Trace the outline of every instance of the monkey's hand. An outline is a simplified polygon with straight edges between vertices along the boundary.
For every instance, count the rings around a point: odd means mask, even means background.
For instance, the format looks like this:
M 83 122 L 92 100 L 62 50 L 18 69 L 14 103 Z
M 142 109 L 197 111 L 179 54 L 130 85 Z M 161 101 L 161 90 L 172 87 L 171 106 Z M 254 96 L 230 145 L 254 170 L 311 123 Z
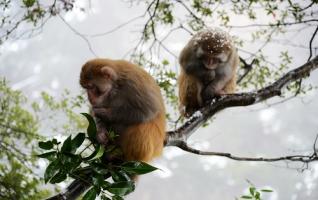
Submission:
M 100 120 L 102 119 L 96 118 L 95 117 L 96 122 L 96 126 L 97 130 L 96 138 L 98 143 L 103 145 L 107 145 L 108 141 L 109 141 L 108 137 L 108 133 L 107 126 Z
M 98 128 L 96 137 L 98 142 L 98 143 L 104 145 L 104 146 L 107 145 L 108 141 L 108 136 L 107 138 L 108 132 L 106 129 L 102 128 L 103 129 L 99 129 Z
M 210 84 L 208 85 L 204 88 L 203 89 L 201 93 L 202 100 L 204 104 L 206 104 L 212 100 L 212 99 L 217 97 L 221 95 L 217 92 L 215 87 L 214 84 Z
M 207 72 L 206 70 L 206 74 L 205 72 L 202 78 L 203 84 L 203 85 L 207 85 L 212 81 L 215 79 L 216 75 L 216 74 L 215 70 L 208 70 Z

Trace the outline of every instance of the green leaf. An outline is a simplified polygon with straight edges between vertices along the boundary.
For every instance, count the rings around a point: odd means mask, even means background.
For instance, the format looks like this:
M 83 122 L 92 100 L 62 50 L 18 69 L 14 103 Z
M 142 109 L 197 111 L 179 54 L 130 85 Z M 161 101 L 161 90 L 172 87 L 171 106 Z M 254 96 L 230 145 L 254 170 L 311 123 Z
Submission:
M 244 195 L 240 197 L 243 199 L 252 199 L 252 196 Z
M 27 7 L 32 7 L 34 5 L 35 1 L 36 0 L 23 0 L 24 5 Z
M 98 163 L 90 163 L 90 165 L 94 171 L 95 172 L 99 174 L 103 174 L 104 175 L 108 174 L 109 171 L 106 167 L 105 169 L 105 165 Z
M 81 146 L 85 139 L 85 133 L 78 133 L 72 141 L 71 144 L 72 142 L 72 152 L 75 152 L 77 148 Z
M 89 156 L 85 158 L 82 159 L 85 161 L 93 160 L 99 158 L 103 155 L 105 150 L 104 146 L 100 145 L 98 145 L 93 153 Z
M 121 170 L 119 171 L 111 171 L 111 175 L 113 180 L 114 180 L 114 182 L 129 181 L 131 181 L 131 179 L 125 171 Z
M 57 152 L 55 151 L 49 151 L 51 152 L 47 152 L 42 154 L 36 155 L 41 158 L 45 158 L 49 160 L 53 159 L 54 158 L 55 158 Z
M 124 182 L 116 182 L 112 184 L 107 188 L 105 189 L 108 191 L 113 194 L 120 196 L 124 196 L 134 191 L 135 187 L 134 182 L 130 181 L 131 182 L 126 182 L 126 181 Z
M 110 140 L 114 140 L 115 138 L 119 136 L 120 135 L 116 134 L 113 130 L 108 130 L 108 134 L 107 135 Z
M 255 196 L 253 196 L 257 199 L 260 199 L 260 193 L 256 191 Z
M 87 129 L 87 132 L 88 136 L 93 143 L 94 141 L 95 143 L 96 139 L 97 130 L 95 122 L 92 116 L 86 113 L 80 113 L 84 116 L 85 116 L 89 123 L 89 125 Z
M 40 141 L 38 144 L 41 149 L 49 150 L 53 148 L 53 145 L 52 141 L 45 141 L 47 142 Z
M 269 189 L 261 189 L 262 192 L 273 192 L 273 190 Z
M 61 166 L 58 160 L 55 160 L 49 164 L 45 171 L 44 176 L 45 183 L 47 183 L 51 178 L 57 174 Z
M 94 174 L 94 176 L 92 178 L 93 185 L 99 188 L 103 186 L 104 180 L 104 179 L 103 175 L 99 174 Z
M 102 195 L 100 196 L 101 200 L 112 200 L 110 198 L 105 195 Z
M 112 197 L 112 200 L 123 200 L 125 199 L 119 196 L 116 195 Z
M 149 173 L 153 171 L 159 169 L 155 167 L 143 162 L 133 161 L 132 161 L 124 163 L 121 167 L 122 169 L 129 173 L 136 174 L 144 174 Z
M 56 141 L 58 140 L 54 138 L 53 140 L 52 138 L 52 143 L 56 145 L 60 144 L 60 142 Z
M 95 200 L 96 196 L 97 196 L 97 192 L 95 188 L 93 186 L 91 189 L 86 192 L 82 199 L 83 200 Z
M 249 190 L 250 194 L 254 195 L 255 193 L 256 188 L 254 187 L 250 187 Z
M 81 164 L 82 160 L 81 156 L 80 155 L 76 155 L 71 153 L 64 153 L 59 155 L 61 156 L 59 157 L 64 170 L 65 171 L 69 172 L 76 168 Z
M 62 182 L 63 181 L 67 178 L 67 176 L 65 172 L 59 171 L 58 173 L 51 178 L 49 182 L 53 184 Z
M 64 142 L 61 148 L 61 152 L 71 152 L 72 150 L 72 143 L 71 134 Z

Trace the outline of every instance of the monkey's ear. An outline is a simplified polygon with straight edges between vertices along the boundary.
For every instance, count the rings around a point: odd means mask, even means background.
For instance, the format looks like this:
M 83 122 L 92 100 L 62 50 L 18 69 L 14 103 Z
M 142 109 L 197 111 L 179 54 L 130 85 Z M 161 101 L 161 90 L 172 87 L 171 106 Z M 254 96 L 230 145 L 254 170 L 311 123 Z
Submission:
M 104 78 L 110 79 L 112 80 L 116 80 L 117 78 L 118 77 L 116 72 L 111 67 L 107 66 L 103 66 L 101 69 L 101 72 Z

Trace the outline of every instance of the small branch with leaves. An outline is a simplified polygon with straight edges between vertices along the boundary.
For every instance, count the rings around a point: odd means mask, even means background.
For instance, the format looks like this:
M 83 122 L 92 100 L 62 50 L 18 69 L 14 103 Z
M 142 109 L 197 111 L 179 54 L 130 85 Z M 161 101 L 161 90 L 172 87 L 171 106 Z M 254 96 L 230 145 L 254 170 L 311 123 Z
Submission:
M 44 179 L 45 183 L 50 183 L 55 184 L 65 181 L 69 177 L 75 179 L 67 188 L 66 192 L 58 194 L 47 200 L 71 200 L 76 199 L 87 190 L 82 199 L 85 200 L 93 200 L 99 195 L 101 199 L 112 200 L 122 200 L 124 196 L 134 191 L 135 187 L 134 177 L 137 175 L 145 174 L 158 169 L 146 163 L 137 161 L 132 161 L 124 162 L 121 158 L 121 152 L 118 146 L 113 143 L 117 135 L 112 132 L 108 132 L 109 145 L 105 146 L 98 143 L 96 139 L 97 129 L 93 118 L 88 114 L 82 113 L 87 119 L 89 123 L 87 130 L 87 134 L 83 133 L 78 133 L 73 139 L 71 135 L 61 143 L 56 139 L 43 142 L 39 142 L 39 147 L 47 151 L 37 157 L 46 158 L 49 162 L 44 174 Z

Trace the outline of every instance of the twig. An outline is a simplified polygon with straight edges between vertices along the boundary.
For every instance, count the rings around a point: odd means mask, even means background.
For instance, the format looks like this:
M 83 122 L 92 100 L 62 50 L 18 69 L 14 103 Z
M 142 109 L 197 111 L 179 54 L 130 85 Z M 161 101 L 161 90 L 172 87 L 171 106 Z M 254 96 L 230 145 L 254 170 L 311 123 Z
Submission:
M 310 40 L 309 45 L 309 56 L 307 60 L 308 62 L 311 59 L 312 55 L 312 44 L 315 37 L 318 31 L 318 26 L 317 26 Z M 297 96 L 301 91 L 302 83 L 302 79 L 301 79 L 296 82 L 298 83 L 296 83 L 298 88 L 296 92 L 295 91 L 295 96 Z
M 239 57 L 240 60 L 243 65 L 244 72 L 237 80 L 237 84 L 241 83 L 241 82 L 253 68 L 253 65 L 256 60 L 254 58 L 250 64 L 249 64 L 241 57 Z
M 318 31 L 318 26 L 317 26 L 310 40 L 309 44 L 309 48 L 310 52 L 309 56 L 307 60 L 308 61 L 311 59 L 312 55 L 312 44 L 315 37 Z
M 283 26 L 288 26 L 300 24 L 312 22 L 318 22 L 318 19 L 310 19 L 306 20 L 293 22 L 287 22 L 283 23 L 279 22 L 271 24 L 256 24 L 240 25 L 228 25 L 229 28 L 240 28 L 257 27 L 271 27 L 278 26 L 276 27 Z
M 116 31 L 122 28 L 136 20 L 145 16 L 143 15 L 145 14 L 138 16 L 131 19 L 111 29 L 107 31 L 101 33 L 91 34 L 83 34 L 83 36 L 92 37 L 92 38 L 95 37 L 99 37 L 107 35 Z
M 176 146 L 183 150 L 194 154 L 201 155 L 216 156 L 225 157 L 233 160 L 240 161 L 253 161 L 268 162 L 287 161 L 299 162 L 308 163 L 310 162 L 317 161 L 318 159 L 317 155 L 315 153 L 311 155 L 295 155 L 279 157 L 268 158 L 260 157 L 243 157 L 232 155 L 231 153 L 217 152 L 211 152 L 203 151 L 196 149 L 193 148 L 187 145 L 187 143 L 183 141 L 178 142 Z
M 84 35 L 79 32 L 73 27 L 59 14 L 58 15 L 63 22 L 77 35 L 83 39 L 87 44 L 90 51 L 95 57 L 98 57 L 94 50 L 93 49 L 89 41 Z

